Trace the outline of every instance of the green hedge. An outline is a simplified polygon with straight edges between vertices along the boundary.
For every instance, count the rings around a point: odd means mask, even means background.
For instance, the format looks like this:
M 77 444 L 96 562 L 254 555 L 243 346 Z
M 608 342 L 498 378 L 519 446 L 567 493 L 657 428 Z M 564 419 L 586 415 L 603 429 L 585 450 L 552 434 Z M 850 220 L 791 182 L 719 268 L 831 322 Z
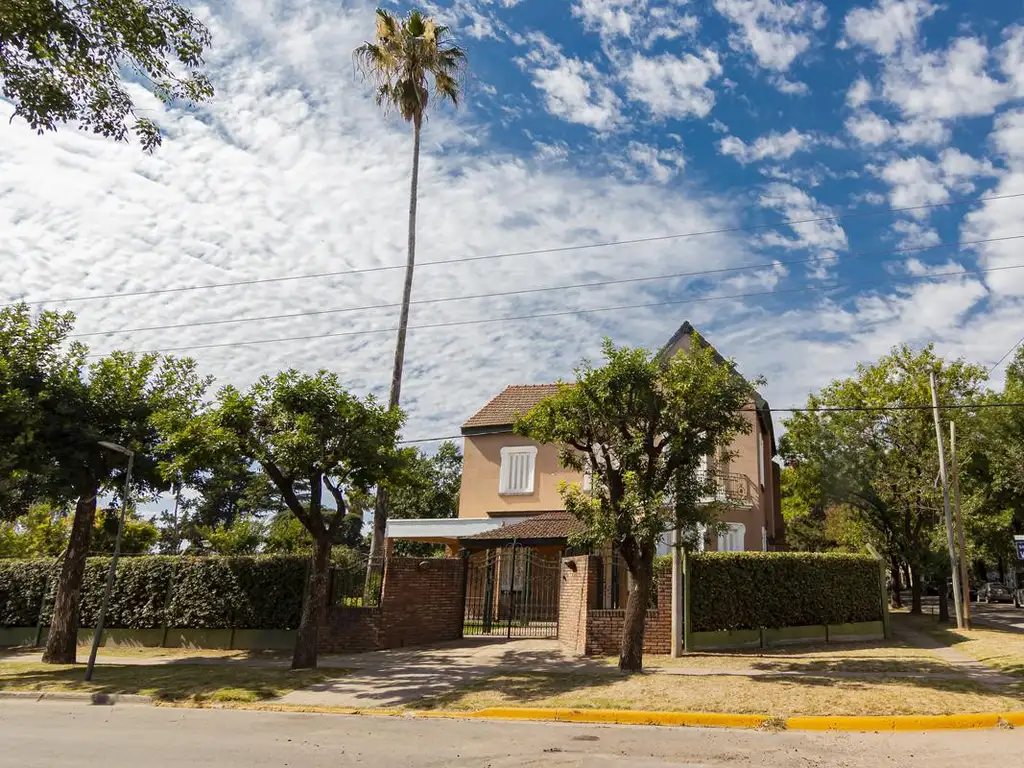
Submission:
M 878 563 L 871 557 L 859 555 L 776 552 L 741 552 L 737 553 L 708 553 L 690 556 L 692 578 L 691 611 L 695 631 L 738 630 L 873 621 L 882 619 Z
M 300 555 L 190 558 L 169 556 L 155 556 L 123 558 L 118 563 L 115 586 L 105 624 L 110 628 L 153 629 L 165 626 L 193 629 L 295 629 L 300 620 L 303 589 L 308 557 Z M 57 573 L 50 560 L 0 560 L 0 627 L 36 626 L 47 575 Z M 80 626 L 87 627 L 95 624 L 109 564 L 109 558 L 90 558 L 87 562 L 81 600 Z M 53 582 L 51 578 L 44 625 L 50 622 Z

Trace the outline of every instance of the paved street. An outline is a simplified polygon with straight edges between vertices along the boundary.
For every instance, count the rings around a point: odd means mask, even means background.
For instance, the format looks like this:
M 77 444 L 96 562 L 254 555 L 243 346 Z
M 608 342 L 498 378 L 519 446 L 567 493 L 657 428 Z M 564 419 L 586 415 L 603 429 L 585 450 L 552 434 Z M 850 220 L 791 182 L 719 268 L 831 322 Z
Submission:
M 93 768 L 98 765 L 107 768 L 177 768 L 181 766 L 229 768 L 376 766 L 504 768 L 514 766 L 625 768 L 760 766 L 795 768 L 834 768 L 989 765 L 1019 766 L 1024 749 L 1024 730 L 879 734 L 764 732 L 690 728 L 604 727 L 558 724 L 383 718 L 228 710 L 195 710 L 126 705 L 99 707 L 76 704 L 0 702 L 0 768 Z

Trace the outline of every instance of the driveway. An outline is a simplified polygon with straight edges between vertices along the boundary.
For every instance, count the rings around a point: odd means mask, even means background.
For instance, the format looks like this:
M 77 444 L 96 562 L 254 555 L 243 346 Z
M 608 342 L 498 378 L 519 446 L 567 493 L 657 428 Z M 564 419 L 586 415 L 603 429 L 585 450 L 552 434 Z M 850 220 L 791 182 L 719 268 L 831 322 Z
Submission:
M 615 669 L 599 661 L 584 659 L 565 652 L 557 640 L 514 639 L 475 637 L 447 643 L 365 653 L 324 657 L 323 665 L 339 666 L 352 670 L 350 674 L 288 694 L 277 701 L 285 704 L 348 707 L 363 709 L 402 705 L 425 697 L 444 693 L 479 679 L 506 671 L 527 672 L 559 671 L 600 672 L 616 674 Z

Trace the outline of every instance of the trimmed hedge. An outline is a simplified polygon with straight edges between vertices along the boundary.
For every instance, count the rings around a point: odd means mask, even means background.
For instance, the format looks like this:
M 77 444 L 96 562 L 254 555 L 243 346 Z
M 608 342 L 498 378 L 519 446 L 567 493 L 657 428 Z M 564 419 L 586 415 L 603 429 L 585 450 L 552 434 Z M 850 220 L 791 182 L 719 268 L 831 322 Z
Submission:
M 157 556 L 122 558 L 118 564 L 115 586 L 105 624 L 110 628 L 155 629 L 165 626 L 187 629 L 294 629 L 299 625 L 308 557 L 300 555 L 272 556 L 205 557 Z M 50 560 L 0 560 L 0 627 L 36 626 L 47 576 L 57 572 Z M 88 559 L 82 591 L 80 627 L 94 626 L 101 601 L 110 559 L 103 557 Z M 51 579 L 44 624 L 50 623 L 53 583 Z
M 869 556 L 826 553 L 758 552 L 716 553 L 691 555 L 691 615 L 695 631 L 737 630 L 874 621 L 882 619 L 878 562 Z

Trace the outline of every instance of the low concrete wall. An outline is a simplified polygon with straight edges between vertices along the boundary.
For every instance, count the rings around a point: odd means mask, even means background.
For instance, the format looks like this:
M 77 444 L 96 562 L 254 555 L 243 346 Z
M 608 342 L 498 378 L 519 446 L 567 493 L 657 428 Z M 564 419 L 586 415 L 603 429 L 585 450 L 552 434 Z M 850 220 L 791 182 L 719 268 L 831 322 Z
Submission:
M 716 631 L 712 632 L 694 632 L 691 636 L 692 647 L 699 650 L 710 649 L 772 647 L 801 644 L 848 642 L 864 642 L 884 639 L 883 625 L 881 621 L 873 621 L 838 625 L 813 625 L 755 630 Z
M 168 628 L 165 634 L 163 629 L 146 629 L 138 630 L 114 628 L 105 630 L 102 638 L 104 647 L 130 646 L 135 647 L 200 648 L 224 650 L 291 650 L 294 646 L 296 632 L 292 630 L 240 629 L 192 629 Z M 0 647 L 30 646 L 35 643 L 36 627 L 0 628 Z M 81 629 L 78 634 L 78 645 L 90 645 L 93 637 L 93 629 Z M 48 628 L 43 627 L 39 643 L 44 646 L 48 635 Z

